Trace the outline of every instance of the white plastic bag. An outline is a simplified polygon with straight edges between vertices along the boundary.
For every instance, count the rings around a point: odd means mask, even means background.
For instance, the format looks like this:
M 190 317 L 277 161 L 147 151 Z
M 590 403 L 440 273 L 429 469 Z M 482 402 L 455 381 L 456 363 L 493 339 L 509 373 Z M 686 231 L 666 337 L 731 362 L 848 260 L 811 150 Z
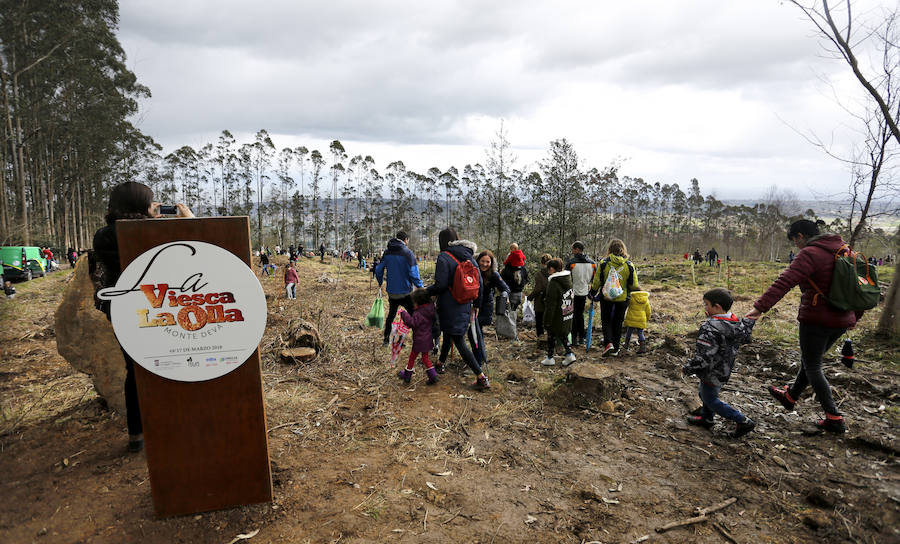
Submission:
M 609 301 L 617 299 L 624 293 L 624 289 L 622 285 L 621 276 L 619 272 L 610 264 L 609 267 L 609 273 L 601 291 L 605 299 Z
M 523 304 L 523 325 L 534 325 L 536 321 L 536 317 L 533 304 L 531 300 L 526 297 Z

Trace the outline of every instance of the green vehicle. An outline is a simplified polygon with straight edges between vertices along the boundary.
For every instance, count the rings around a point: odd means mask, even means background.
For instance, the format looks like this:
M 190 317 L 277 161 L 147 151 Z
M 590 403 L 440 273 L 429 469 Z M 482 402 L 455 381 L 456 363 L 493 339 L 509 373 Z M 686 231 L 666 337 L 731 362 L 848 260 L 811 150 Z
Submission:
M 48 264 L 42 255 L 39 247 L 29 246 L 2 246 L 0 249 L 0 263 L 2 263 L 3 273 L 4 280 L 10 280 L 17 279 L 28 281 L 37 276 L 45 276 Z

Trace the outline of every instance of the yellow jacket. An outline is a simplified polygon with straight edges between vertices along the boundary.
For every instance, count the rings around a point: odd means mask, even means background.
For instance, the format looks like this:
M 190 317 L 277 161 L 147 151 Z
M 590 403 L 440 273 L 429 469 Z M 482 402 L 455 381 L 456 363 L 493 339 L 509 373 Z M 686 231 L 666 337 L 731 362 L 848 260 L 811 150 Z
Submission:
M 645 291 L 633 291 L 630 295 L 629 305 L 626 312 L 623 326 L 641 329 L 645 329 L 651 314 L 651 306 L 648 299 L 650 294 Z

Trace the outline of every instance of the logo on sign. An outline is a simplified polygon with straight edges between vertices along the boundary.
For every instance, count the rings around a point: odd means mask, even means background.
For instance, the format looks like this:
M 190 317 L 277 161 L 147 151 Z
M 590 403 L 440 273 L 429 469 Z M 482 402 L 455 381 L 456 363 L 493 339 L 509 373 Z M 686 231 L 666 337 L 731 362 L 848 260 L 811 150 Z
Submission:
M 122 273 L 116 286 L 98 291 L 98 298 L 111 301 L 111 318 L 116 335 L 123 347 L 138 363 L 157 375 L 180 381 L 199 381 L 217 378 L 241 365 L 256 349 L 264 331 L 266 318 L 266 305 L 263 292 L 258 280 L 246 263 L 228 251 L 209 243 L 192 241 L 162 244 L 135 258 Z M 219 359 L 235 361 L 234 365 L 222 366 L 215 363 Z

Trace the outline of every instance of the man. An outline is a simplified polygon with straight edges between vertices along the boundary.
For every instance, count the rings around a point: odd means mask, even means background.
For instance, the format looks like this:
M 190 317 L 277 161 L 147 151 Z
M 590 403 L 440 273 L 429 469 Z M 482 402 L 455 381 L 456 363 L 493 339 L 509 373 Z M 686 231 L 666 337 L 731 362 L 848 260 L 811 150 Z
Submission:
M 596 263 L 584 254 L 585 245 L 580 241 L 575 241 L 572 245 L 572 256 L 566 264 L 564 269 L 571 273 L 572 285 L 574 296 L 574 316 L 572 326 L 573 345 L 580 345 L 584 343 L 586 335 L 584 316 L 585 305 L 591 282 L 597 267 Z
M 717 262 L 718 258 L 718 254 L 715 248 L 713 246 L 707 253 L 708 266 L 711 267 Z
M 319 248 L 320 256 L 320 262 L 324 262 L 324 260 L 326 249 L 324 243 L 322 243 Z
M 389 306 L 385 322 L 383 337 L 383 345 L 388 346 L 391 330 L 391 326 L 399 306 L 403 306 L 410 314 L 414 311 L 411 295 L 413 287 L 423 287 L 414 253 L 407 247 L 408 235 L 403 231 L 398 231 L 395 237 L 388 242 L 387 248 L 381 261 L 375 269 L 375 277 L 381 289 L 384 279 L 384 274 L 387 270 L 387 289 Z

